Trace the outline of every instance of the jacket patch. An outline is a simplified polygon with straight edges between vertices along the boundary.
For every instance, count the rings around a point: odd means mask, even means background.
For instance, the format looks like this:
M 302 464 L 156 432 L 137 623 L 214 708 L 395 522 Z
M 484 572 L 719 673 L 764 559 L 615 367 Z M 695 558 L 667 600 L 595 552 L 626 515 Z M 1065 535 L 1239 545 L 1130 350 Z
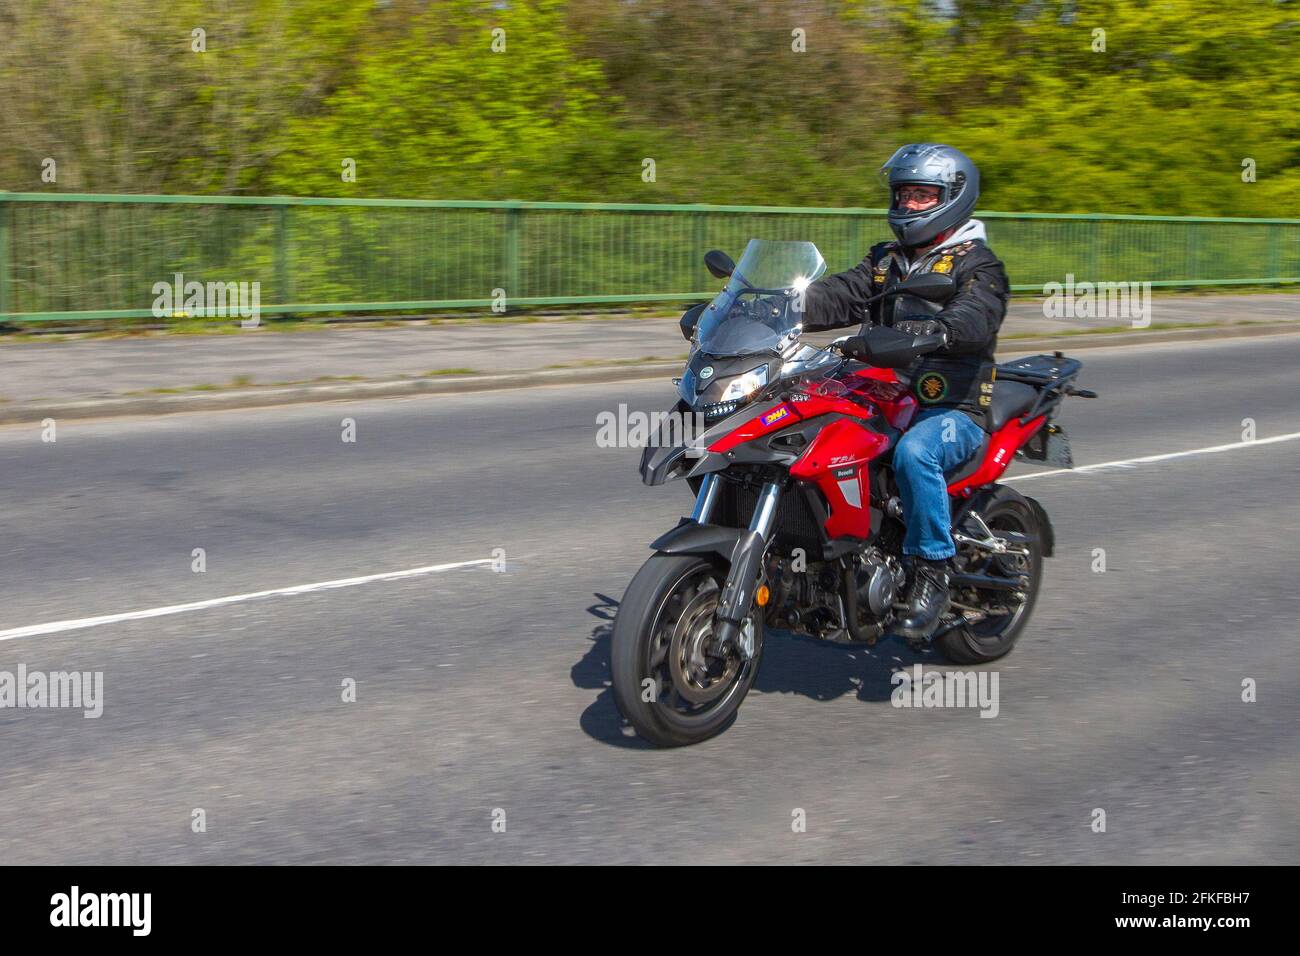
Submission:
M 931 270 L 932 272 L 944 274 L 951 272 L 954 264 L 953 259 L 953 255 L 944 255 L 939 261 L 934 264 Z
M 872 280 L 874 285 L 881 285 L 885 283 L 888 277 L 891 259 L 887 251 L 879 260 L 872 265 L 873 272 Z
M 932 403 L 940 401 L 946 396 L 949 386 L 946 378 L 940 373 L 931 371 L 924 374 L 917 381 L 915 389 L 919 399 L 926 403 Z

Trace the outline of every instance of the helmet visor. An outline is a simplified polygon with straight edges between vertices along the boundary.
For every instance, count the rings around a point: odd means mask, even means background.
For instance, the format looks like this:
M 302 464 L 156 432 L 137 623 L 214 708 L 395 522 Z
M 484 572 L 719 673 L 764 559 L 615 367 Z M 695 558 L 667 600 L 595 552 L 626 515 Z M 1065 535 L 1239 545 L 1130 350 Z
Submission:
M 878 175 L 882 185 L 890 186 L 906 183 L 928 184 L 943 187 L 951 186 L 957 182 L 957 162 L 945 146 L 934 144 L 911 144 L 901 148 L 881 166 Z

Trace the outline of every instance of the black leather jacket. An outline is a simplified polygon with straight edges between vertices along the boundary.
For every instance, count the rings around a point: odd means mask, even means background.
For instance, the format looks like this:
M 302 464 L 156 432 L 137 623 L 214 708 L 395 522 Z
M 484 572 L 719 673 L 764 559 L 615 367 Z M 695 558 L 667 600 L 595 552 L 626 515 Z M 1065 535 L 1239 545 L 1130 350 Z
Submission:
M 925 357 L 913 374 L 913 388 L 922 407 L 960 408 L 981 422 L 991 399 L 994 351 L 1009 296 L 1009 286 L 1003 263 L 980 239 L 973 239 L 923 254 L 912 274 L 935 271 L 952 275 L 957 289 L 951 299 L 940 305 L 903 294 L 863 307 L 868 298 L 894 286 L 909 274 L 901 246 L 893 241 L 874 245 L 864 260 L 851 269 L 825 278 L 809 287 L 806 296 L 804 330 L 833 329 L 864 323 L 891 325 L 908 317 L 931 318 L 940 321 L 948 331 L 948 347 Z

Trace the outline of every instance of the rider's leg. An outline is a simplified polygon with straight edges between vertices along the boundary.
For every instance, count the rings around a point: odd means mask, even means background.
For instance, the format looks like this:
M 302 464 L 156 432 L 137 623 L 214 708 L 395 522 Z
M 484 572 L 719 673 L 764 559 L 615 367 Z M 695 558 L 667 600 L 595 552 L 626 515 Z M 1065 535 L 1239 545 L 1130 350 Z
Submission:
M 913 424 L 900 440 L 893 455 L 895 475 L 902 501 L 906 531 L 903 550 L 905 555 L 940 560 L 951 558 L 956 552 L 950 533 L 950 512 L 944 472 L 955 468 L 969 458 L 979 447 L 983 439 L 983 431 L 968 415 L 954 409 L 926 409 L 919 412 Z
M 899 441 L 893 456 L 895 474 L 903 506 L 905 525 L 904 554 L 914 558 L 913 580 L 907 599 L 908 608 L 898 620 L 896 630 L 910 639 L 923 639 L 931 636 L 948 605 L 949 560 L 956 553 L 950 532 L 951 519 L 944 472 L 958 466 L 978 449 L 984 434 L 971 418 L 959 411 L 948 409 L 928 409 L 919 413 L 915 422 Z

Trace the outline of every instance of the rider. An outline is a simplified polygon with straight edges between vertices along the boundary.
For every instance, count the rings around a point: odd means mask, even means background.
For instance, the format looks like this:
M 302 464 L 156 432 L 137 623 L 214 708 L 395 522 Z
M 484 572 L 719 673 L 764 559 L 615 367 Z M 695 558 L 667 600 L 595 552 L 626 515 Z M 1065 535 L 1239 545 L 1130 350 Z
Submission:
M 915 644 L 931 637 L 948 606 L 951 559 L 955 554 L 945 475 L 974 454 L 983 441 L 984 410 L 991 404 L 994 348 L 1010 291 L 1002 261 L 986 246 L 984 224 L 971 217 L 979 194 L 979 169 L 958 149 L 940 144 L 920 143 L 901 147 L 879 171 L 891 194 L 888 221 L 897 241 L 877 243 L 858 266 L 815 283 L 807 291 L 803 329 L 832 329 L 865 322 L 892 327 L 911 336 L 943 334 L 944 346 L 922 359 L 911 382 L 921 408 L 895 448 L 893 459 L 906 525 L 903 552 L 912 558 L 912 581 L 905 610 L 897 621 L 896 631 Z M 866 299 L 887 290 L 909 276 L 928 272 L 947 274 L 954 280 L 955 293 L 941 306 L 903 293 L 866 305 Z M 862 354 L 860 340 L 850 339 L 844 343 L 847 354 Z

